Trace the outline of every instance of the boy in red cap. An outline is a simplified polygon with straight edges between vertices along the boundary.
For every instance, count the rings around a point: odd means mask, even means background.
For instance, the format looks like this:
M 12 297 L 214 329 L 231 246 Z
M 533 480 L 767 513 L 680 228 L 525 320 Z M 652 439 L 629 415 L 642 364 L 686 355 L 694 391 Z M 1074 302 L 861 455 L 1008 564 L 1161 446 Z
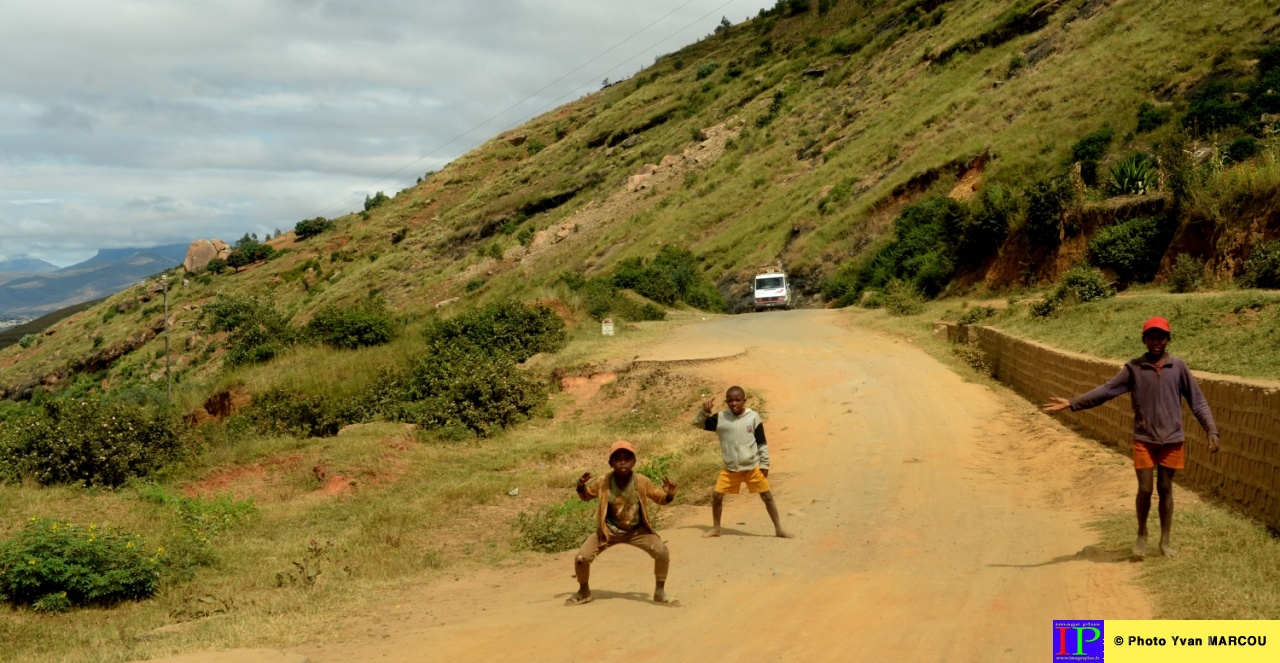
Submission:
M 1148 353 L 1126 363 L 1119 373 L 1105 384 L 1072 399 L 1054 397 L 1042 407 L 1047 414 L 1067 409 L 1074 411 L 1095 407 L 1125 393 L 1130 393 L 1134 414 L 1133 455 L 1138 484 L 1136 503 L 1138 534 L 1132 553 L 1139 559 L 1145 558 L 1148 532 L 1147 520 L 1151 505 L 1153 470 L 1156 474 L 1161 532 L 1160 548 L 1163 555 L 1173 557 L 1175 553 L 1170 541 L 1173 512 L 1172 482 L 1176 471 L 1185 467 L 1184 436 L 1181 400 L 1185 398 L 1195 416 L 1208 435 L 1210 453 L 1217 453 L 1219 446 L 1219 435 L 1209 406 L 1185 362 L 1166 353 L 1172 335 L 1168 321 L 1164 317 L 1153 317 L 1144 322 L 1142 337 Z
M 646 477 L 633 472 L 636 461 L 636 450 L 628 441 L 617 441 L 610 447 L 608 459 L 611 471 L 593 479 L 590 472 L 584 473 L 577 481 L 576 493 L 584 502 L 600 497 L 597 518 L 597 530 L 586 539 L 575 558 L 575 572 L 580 586 L 578 592 L 564 602 L 568 606 L 581 605 L 593 601 L 589 585 L 590 565 L 601 552 L 614 545 L 629 544 L 643 550 L 653 558 L 656 585 L 653 602 L 668 606 L 680 606 L 679 601 L 666 596 L 665 586 L 670 560 L 667 546 L 655 532 L 644 502 L 646 497 L 657 504 L 671 504 L 676 494 L 676 485 L 664 476 L 661 489 Z

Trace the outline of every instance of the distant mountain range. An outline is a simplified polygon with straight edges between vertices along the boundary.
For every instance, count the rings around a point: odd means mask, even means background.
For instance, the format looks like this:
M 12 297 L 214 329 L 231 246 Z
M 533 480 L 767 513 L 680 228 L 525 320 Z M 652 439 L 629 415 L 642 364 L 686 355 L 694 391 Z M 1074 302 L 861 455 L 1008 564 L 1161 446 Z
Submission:
M 0 316 L 38 316 L 70 306 L 104 297 L 124 289 L 146 278 L 181 264 L 189 244 L 173 244 L 149 248 L 102 249 L 92 258 L 81 263 L 60 269 L 43 261 L 25 258 L 0 263 Z
M 8 260 L 0 260 L 0 273 L 6 272 L 27 273 L 32 274 L 59 270 L 57 266 L 39 259 L 24 257 L 20 257 Z

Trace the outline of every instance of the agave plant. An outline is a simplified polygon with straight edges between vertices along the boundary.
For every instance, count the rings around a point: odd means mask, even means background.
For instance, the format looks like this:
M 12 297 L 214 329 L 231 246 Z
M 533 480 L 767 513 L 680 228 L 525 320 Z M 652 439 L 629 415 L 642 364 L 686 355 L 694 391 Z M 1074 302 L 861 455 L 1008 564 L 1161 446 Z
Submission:
M 1134 153 L 1111 168 L 1107 187 L 1113 195 L 1138 194 L 1145 194 L 1158 188 L 1158 178 L 1155 166 L 1147 155 L 1140 153 Z

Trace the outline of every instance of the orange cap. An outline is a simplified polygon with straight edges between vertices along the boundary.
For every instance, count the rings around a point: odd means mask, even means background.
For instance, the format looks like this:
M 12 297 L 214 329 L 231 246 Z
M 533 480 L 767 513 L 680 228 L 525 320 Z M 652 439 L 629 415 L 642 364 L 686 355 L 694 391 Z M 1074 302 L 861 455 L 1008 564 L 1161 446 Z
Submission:
M 1144 322 L 1142 330 L 1143 334 L 1152 329 L 1158 329 L 1167 333 L 1171 333 L 1169 322 L 1166 318 L 1158 316 L 1153 316 Z
M 638 455 L 635 448 L 630 442 L 623 440 L 619 440 L 612 444 L 609 450 L 608 457 L 610 460 L 615 453 L 620 450 L 627 450 L 634 456 Z

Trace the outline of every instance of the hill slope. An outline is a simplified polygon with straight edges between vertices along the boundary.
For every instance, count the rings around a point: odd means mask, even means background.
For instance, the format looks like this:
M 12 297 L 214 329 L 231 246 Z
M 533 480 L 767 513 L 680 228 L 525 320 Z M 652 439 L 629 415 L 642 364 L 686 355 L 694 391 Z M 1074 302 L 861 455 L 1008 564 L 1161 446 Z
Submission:
M 1248 115 L 1273 93 L 1255 82 L 1280 23 L 1276 9 L 1259 0 L 1237 3 L 1229 13 L 1209 4 L 1112 0 L 908 0 L 789 2 L 663 58 L 633 78 L 610 86 L 496 138 L 387 200 L 375 196 L 363 212 L 335 219 L 336 228 L 300 242 L 291 234 L 272 242 L 287 253 L 274 260 L 176 287 L 173 293 L 182 376 L 206 376 L 217 366 L 217 342 L 197 327 L 197 307 L 218 292 L 264 295 L 299 322 L 323 305 L 354 302 L 376 292 L 406 316 L 426 314 L 444 300 L 555 296 L 582 303 L 558 281 L 563 273 L 606 274 L 626 259 L 653 256 L 662 245 L 689 249 L 732 306 L 745 295 L 746 275 L 762 264 L 785 263 L 806 300 L 819 300 L 825 285 L 864 268 L 911 225 L 893 226 L 905 205 L 940 194 L 967 201 L 962 210 L 980 209 L 985 192 L 998 184 L 1013 193 L 1003 232 L 964 257 L 947 237 L 931 237 L 918 255 L 950 261 L 939 288 L 1023 287 L 1051 281 L 1086 255 L 1092 233 L 1130 216 L 1154 216 L 1174 223 L 1157 258 L 1192 250 L 1226 278 L 1238 272 L 1252 237 L 1274 238 L 1280 171 L 1269 141 L 1245 171 L 1213 156 L 1271 119 Z M 159 322 L 157 303 L 140 290 L 131 290 L 67 321 L 39 346 L 0 352 L 0 385 L 62 381 L 75 361 L 113 347 L 128 348 L 127 376 L 156 375 L 155 339 L 120 345 Z M 1195 197 L 1183 192 L 1108 199 L 1102 178 L 1132 153 L 1157 154 L 1171 146 L 1209 156 Z M 1052 214 L 1054 241 L 1045 244 L 1024 230 L 1034 186 L 1071 173 L 1078 161 L 1101 174 L 1096 186 L 1077 186 L 1075 201 Z M 1214 121 L 1213 109 L 1235 109 L 1231 122 Z M 1105 129 L 1107 140 L 1081 141 Z

